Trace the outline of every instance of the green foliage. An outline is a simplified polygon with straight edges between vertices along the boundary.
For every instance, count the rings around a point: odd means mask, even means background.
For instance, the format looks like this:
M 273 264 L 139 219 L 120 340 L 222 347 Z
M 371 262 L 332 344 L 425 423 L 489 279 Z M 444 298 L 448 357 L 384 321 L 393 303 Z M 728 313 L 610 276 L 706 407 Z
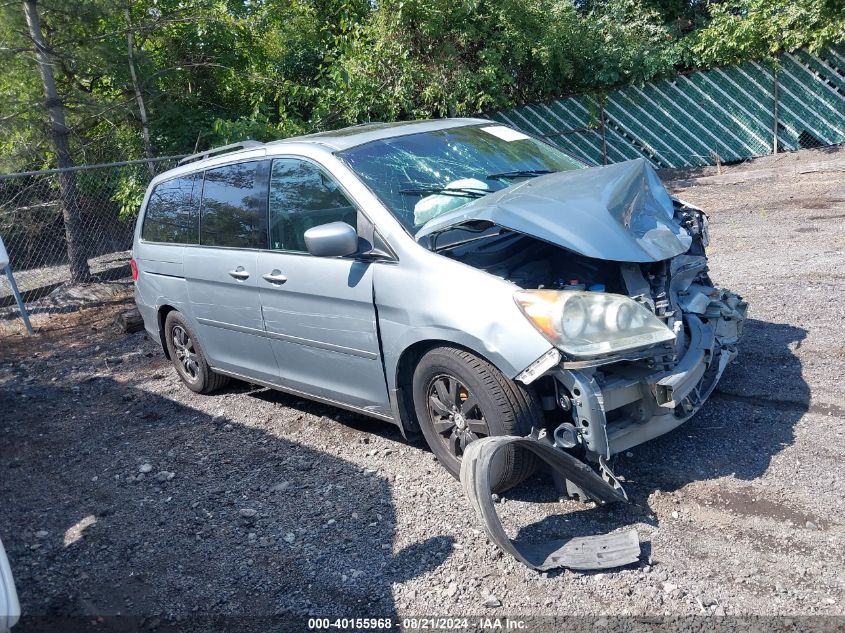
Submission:
M 333 112 L 341 121 L 449 116 L 474 113 L 573 91 L 603 89 L 625 81 L 642 81 L 672 70 L 674 62 L 670 46 L 672 36 L 655 11 L 645 11 L 633 0 L 614 0 L 581 12 L 570 2 L 555 0 L 385 0 L 358 30 L 355 38 L 330 65 L 325 76 L 330 80 L 324 92 L 324 117 Z
M 74 157 L 80 163 L 143 158 L 142 125 L 127 57 L 127 31 L 133 32 L 135 68 L 148 115 L 153 154 L 178 154 L 246 138 L 266 140 L 364 121 L 467 115 L 574 92 L 601 93 L 623 83 L 640 83 L 685 69 L 733 63 L 806 46 L 814 50 L 845 41 L 845 4 L 838 0 L 502 0 L 88 0 L 38 0 L 43 29 L 57 62 L 53 71 L 66 107 Z M 11 171 L 54 166 L 42 88 L 19 2 L 0 3 L 0 170 Z M 124 209 L 133 209 L 141 186 L 130 179 L 118 185 L 114 200 Z
M 119 205 L 119 219 L 123 221 L 134 219 L 137 215 L 144 197 L 149 178 L 136 171 L 132 171 L 122 175 L 118 181 L 111 198 L 111 200 Z
M 829 44 L 845 42 L 845 4 L 840 0 L 739 0 L 733 3 L 710 5 L 709 19 L 705 25 L 690 36 L 685 44 L 685 58 L 687 63 L 699 66 L 709 66 L 740 63 L 749 59 L 761 59 L 773 56 L 782 51 L 792 51 L 805 46 L 812 52 L 817 52 Z

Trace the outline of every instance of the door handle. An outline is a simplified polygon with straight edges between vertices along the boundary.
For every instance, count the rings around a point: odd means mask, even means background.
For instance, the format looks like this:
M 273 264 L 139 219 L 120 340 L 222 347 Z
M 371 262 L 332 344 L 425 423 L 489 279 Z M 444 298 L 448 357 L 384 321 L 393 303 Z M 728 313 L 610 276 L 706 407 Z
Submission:
M 262 276 L 263 279 L 271 284 L 280 285 L 287 281 L 287 277 L 281 273 L 278 269 L 274 269 L 271 273 L 266 274 Z
M 242 266 L 238 266 L 236 269 L 229 271 L 229 275 L 234 278 L 238 280 L 246 280 L 250 275 Z

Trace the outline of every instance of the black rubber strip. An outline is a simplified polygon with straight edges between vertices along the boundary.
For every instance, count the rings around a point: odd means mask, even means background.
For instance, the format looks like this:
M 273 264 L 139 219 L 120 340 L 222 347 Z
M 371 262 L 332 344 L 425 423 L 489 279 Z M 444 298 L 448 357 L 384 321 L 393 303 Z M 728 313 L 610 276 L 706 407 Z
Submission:
M 572 537 L 537 543 L 517 542 L 509 539 L 499 519 L 491 496 L 490 467 L 497 452 L 507 446 L 516 445 L 533 453 L 559 473 L 602 503 L 625 501 L 624 495 L 609 485 L 588 466 L 559 449 L 528 437 L 502 436 L 483 438 L 469 444 L 463 456 L 460 477 L 462 484 L 472 506 L 481 520 L 490 539 L 502 549 L 529 567 L 542 571 L 560 567 L 582 570 L 605 569 L 623 566 L 636 562 L 641 554 L 637 532 L 632 529 L 623 532 L 587 537 Z

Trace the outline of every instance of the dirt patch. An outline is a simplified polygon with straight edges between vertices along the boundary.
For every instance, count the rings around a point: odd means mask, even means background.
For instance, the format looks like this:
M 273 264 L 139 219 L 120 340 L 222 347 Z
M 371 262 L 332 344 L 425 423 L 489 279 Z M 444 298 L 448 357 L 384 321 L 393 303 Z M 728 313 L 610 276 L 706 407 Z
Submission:
M 845 199 L 837 198 L 828 198 L 824 199 L 803 201 L 802 208 L 807 209 L 829 209 L 839 204 L 845 203 Z
M 96 291 L 97 299 L 88 299 L 70 306 L 63 300 L 64 307 L 51 308 L 49 304 L 38 302 L 27 305 L 35 334 L 34 338 L 27 336 L 16 309 L 7 309 L 0 316 L 0 358 L 24 358 L 31 353 L 46 359 L 62 353 L 68 348 L 87 349 L 102 341 L 103 333 L 113 329 L 113 319 L 117 313 L 134 307 L 131 286 L 125 284 L 110 287 L 105 291 Z
M 820 215 L 816 215 L 808 216 L 807 220 L 808 219 L 812 221 L 830 221 L 845 218 L 845 214 L 835 214 L 829 215 L 824 216 Z
M 818 517 L 797 510 L 787 505 L 767 498 L 759 491 L 748 487 L 733 490 L 719 491 L 709 500 L 712 506 L 721 507 L 740 516 L 770 519 L 780 522 L 784 522 L 792 526 L 809 527 L 816 529 L 825 527 L 827 523 Z

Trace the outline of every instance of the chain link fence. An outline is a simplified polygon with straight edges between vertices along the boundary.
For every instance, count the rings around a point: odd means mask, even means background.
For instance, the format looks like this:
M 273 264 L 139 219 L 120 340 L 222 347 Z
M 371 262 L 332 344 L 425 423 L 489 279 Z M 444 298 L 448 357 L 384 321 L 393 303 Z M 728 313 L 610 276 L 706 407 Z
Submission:
M 113 280 L 129 276 L 129 254 L 137 211 L 147 185 L 153 176 L 175 166 L 178 157 L 163 157 L 154 159 L 0 175 L 0 234 L 6 246 L 16 281 L 25 301 L 35 301 L 65 283 Z M 7 283 L 0 282 L 0 308 L 13 305 L 14 299 Z

